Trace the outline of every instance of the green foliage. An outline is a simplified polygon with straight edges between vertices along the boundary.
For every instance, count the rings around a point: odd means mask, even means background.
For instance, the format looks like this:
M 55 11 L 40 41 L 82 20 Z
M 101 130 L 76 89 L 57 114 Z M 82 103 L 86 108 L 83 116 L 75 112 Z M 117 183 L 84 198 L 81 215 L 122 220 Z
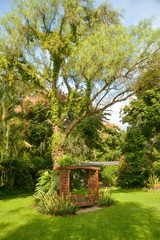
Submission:
M 59 188 L 59 173 L 58 171 L 54 171 L 54 173 L 50 170 L 43 172 L 39 178 L 38 178 L 35 190 L 35 194 L 34 195 L 36 202 L 38 202 L 40 201 L 42 196 L 48 193 L 53 195 L 54 193 L 58 192 Z
M 20 159 L 16 158 L 7 158 L 9 159 L 5 159 L 1 162 L 2 170 L 0 167 L 0 171 L 1 181 L 4 188 L 8 188 L 12 189 L 13 187 L 16 188 L 23 189 L 28 191 L 33 190 L 34 186 L 34 181 L 31 170 L 27 163 Z
M 79 123 L 77 125 L 72 131 L 70 135 L 65 139 L 64 148 L 64 153 L 71 156 L 71 157 L 75 158 L 75 157 L 80 159 L 80 161 L 92 160 L 94 156 L 94 149 L 98 149 L 101 142 L 99 131 L 102 127 L 103 126 L 102 121 L 104 117 L 104 115 L 98 116 L 89 116 L 84 119 Z
M 115 205 L 115 201 L 116 203 L 115 199 L 111 196 L 110 190 L 106 188 L 105 190 L 100 193 L 99 200 L 97 205 L 100 207 L 107 207 Z
M 60 166 L 78 166 L 80 163 L 78 159 L 70 157 L 71 156 L 64 155 L 64 156 L 59 158 L 57 162 Z
M 149 142 L 150 138 L 151 139 L 156 137 L 160 130 L 159 128 L 160 116 L 160 92 L 159 88 L 155 87 L 155 88 L 148 90 L 147 90 L 141 94 L 137 100 L 134 100 L 130 102 L 130 106 L 126 106 L 123 111 L 124 111 L 125 116 L 123 118 L 123 123 L 128 122 L 130 125 L 138 127 Z
M 51 192 L 49 191 L 46 193 L 42 192 L 40 196 L 38 199 L 38 203 L 39 209 L 42 213 L 51 215 L 60 216 L 68 216 L 76 213 L 77 209 L 77 208 L 76 204 L 71 202 L 71 196 L 67 197 L 64 200 L 64 197 L 60 198 L 57 194 L 58 193 L 51 194 Z
M 85 161 L 85 160 L 90 158 L 90 156 L 91 148 L 86 145 L 85 140 L 82 136 L 81 132 L 78 131 L 78 132 L 74 129 L 70 135 L 65 139 L 64 146 L 64 151 L 65 155 L 68 155 L 72 157 L 70 158 L 76 158 L 80 160 L 81 162 Z
M 100 172 L 101 176 L 101 180 L 103 183 L 104 184 L 108 186 L 114 186 L 116 185 L 117 175 L 116 177 L 117 168 L 119 167 L 115 166 L 104 166 L 102 167 L 101 168 Z
M 89 116 L 82 120 L 77 126 L 77 131 L 81 132 L 82 136 L 84 139 L 85 140 L 85 144 L 91 149 L 96 148 L 100 141 L 100 136 L 99 132 L 103 127 L 103 123 L 102 121 L 106 118 L 105 114 L 100 114 L 102 115 L 94 116 Z
M 19 100 L 19 105 L 15 105 L 16 103 L 15 101 L 12 106 L 11 117 L 6 113 L 2 123 L 3 131 L 0 135 L 0 139 L 4 134 L 7 129 L 7 134 L 6 139 L 3 137 L 3 141 L 0 150 L 0 161 L 3 166 L 5 166 L 5 170 L 2 175 L 2 179 L 4 187 L 17 188 L 23 188 L 27 190 L 33 190 L 38 173 L 38 171 L 42 169 L 51 168 L 53 163 L 52 164 L 51 152 L 49 148 L 49 138 L 52 133 L 52 127 L 48 124 L 46 115 L 48 110 L 48 105 L 46 99 L 39 96 L 38 95 L 30 97 L 27 95 L 23 100 Z M 4 117 L 4 110 L 2 114 Z M 0 124 L 0 130 L 1 128 L 1 122 Z
M 145 185 L 148 179 L 152 172 L 152 161 L 142 152 L 138 154 L 137 152 L 135 153 L 134 153 L 130 152 L 132 153 L 126 153 L 126 154 L 122 156 L 117 172 L 117 184 L 120 186 L 127 188 L 134 188 L 146 186 Z
M 128 127 L 126 137 L 125 143 L 123 147 L 123 152 L 126 154 L 122 156 L 120 164 L 117 173 L 117 181 L 118 185 L 128 188 L 132 188 L 143 187 L 145 184 L 152 170 L 152 161 L 146 153 L 146 149 L 147 143 L 146 138 L 144 137 L 139 129 L 135 127 Z
M 48 113 L 48 111 L 50 108 L 49 104 L 47 100 L 47 97 L 44 97 L 37 95 L 30 97 L 27 95 L 23 100 L 23 102 L 15 110 L 16 114 L 19 119 L 19 121 L 17 120 L 16 124 L 20 127 L 21 127 L 23 134 L 22 138 L 28 145 L 25 144 L 26 149 L 25 150 L 29 152 L 31 157 L 40 157 L 46 159 L 51 158 L 51 152 L 49 142 L 49 140 L 52 134 L 52 128 L 49 122 L 48 122 L 51 117 Z
M 19 158 L 17 157 L 12 157 L 4 158 L 4 159 L 0 161 L 0 186 L 2 186 L 5 188 L 15 189 L 19 189 L 19 190 L 23 189 L 27 191 L 33 191 L 36 181 L 38 175 L 39 177 L 39 172 L 46 168 L 47 167 L 51 167 L 52 165 L 52 160 L 48 158 L 47 160 L 42 157 L 36 157 L 31 155 L 31 153 L 23 151 L 23 156 Z
M 125 145 L 125 150 L 129 151 L 130 147 L 130 151 L 135 151 L 134 147 L 138 146 L 137 145 L 141 146 L 140 149 L 145 148 L 147 153 L 152 160 L 155 161 L 159 160 L 160 154 L 160 140 L 159 136 L 160 130 L 159 126 L 160 118 L 160 89 L 158 85 L 158 83 L 154 82 L 154 87 L 146 90 L 142 90 L 138 92 L 138 99 L 131 101 L 129 106 L 125 106 L 123 113 L 124 113 L 123 122 L 127 122 L 132 126 L 126 131 L 128 131 L 128 135 L 132 140 L 132 145 L 128 143 L 128 150 L 126 146 Z M 149 79 L 153 82 L 152 76 L 152 74 Z M 135 130 L 137 134 L 133 133 Z
M 71 180 L 70 190 L 73 191 L 76 189 L 82 190 L 83 189 L 87 189 L 87 186 L 88 182 L 86 177 L 87 175 L 87 171 L 85 170 L 80 170 L 82 171 L 76 170 L 72 170 L 71 173 L 70 180 L 71 178 L 70 182 Z
M 70 191 L 72 191 L 74 189 L 82 189 L 86 188 L 87 180 L 85 176 L 83 175 L 87 175 L 87 172 L 85 170 L 81 170 L 81 171 L 74 169 L 76 170 L 72 170 L 70 174 Z M 64 155 L 63 157 L 58 159 L 57 163 L 61 166 L 79 166 L 81 164 L 79 160 L 80 159 L 69 157 L 71 156 Z
M 50 152 L 56 166 L 57 159 L 63 155 L 63 148 L 65 139 L 79 123 L 87 117 L 97 116 L 102 113 L 108 108 L 117 102 L 125 101 L 132 93 L 134 85 L 140 74 L 146 67 L 152 58 L 152 55 L 158 50 L 159 32 L 153 30 L 149 21 L 141 21 L 137 27 L 123 27 L 120 21 L 120 14 L 113 9 L 110 4 L 104 3 L 97 7 L 90 0 L 82 1 L 73 0 L 69 1 L 64 0 L 60 1 L 44 0 L 14 0 L 12 5 L 11 12 L 2 18 L 0 25 L 1 30 L 0 41 L 0 73 L 1 71 L 0 82 L 3 88 L 3 82 L 7 89 L 22 82 L 22 86 L 23 92 L 19 94 L 14 87 L 14 94 L 19 101 L 24 98 L 24 93 L 27 85 L 32 97 L 36 94 L 46 96 L 49 107 L 45 112 L 41 101 L 36 107 L 26 105 L 29 126 L 25 128 L 25 139 L 28 147 L 33 145 L 34 153 L 38 149 L 39 156 L 43 156 L 45 160 L 44 152 Z M 109 154 L 104 158 L 109 159 L 118 158 L 120 152 L 118 148 L 115 155 L 108 149 Z M 91 145 L 95 150 L 96 146 L 95 138 L 91 142 L 89 137 L 85 142 L 86 146 Z M 46 117 L 42 122 L 41 119 L 49 114 L 49 118 L 50 126 L 47 125 Z M 86 133 L 86 137 L 91 132 L 95 136 L 91 126 Z M 49 150 L 48 137 L 50 137 L 51 148 Z M 112 144 L 116 139 L 111 139 L 108 141 Z M 22 135 L 20 139 L 24 139 Z M 96 152 L 92 155 L 96 156 Z
M 117 126 L 108 122 L 107 123 L 103 123 L 101 130 L 99 132 L 99 141 L 97 144 L 97 149 L 94 150 L 94 157 L 96 157 L 96 161 L 119 161 L 122 153 L 122 148 L 124 141 L 125 137 L 125 133 Z
M 158 74 L 154 82 L 153 79 L 153 75 L 147 76 L 148 72 L 144 73 L 144 81 L 143 83 L 144 89 L 142 89 L 142 78 L 140 82 L 139 88 L 137 92 L 138 99 L 131 101 L 129 106 L 125 106 L 123 110 L 124 115 L 123 119 L 123 123 L 128 122 L 130 126 L 127 128 L 127 132 L 125 144 L 123 147 L 123 152 L 125 153 L 125 157 L 119 168 L 118 177 L 118 182 L 121 186 L 128 187 L 144 186 L 147 179 L 150 175 L 152 170 L 154 174 L 154 168 L 152 169 L 151 163 L 152 162 L 147 163 L 145 155 L 149 157 L 153 161 L 157 161 L 159 158 L 159 135 L 160 131 L 159 127 L 160 117 L 160 91 L 158 80 Z M 150 79 L 151 83 L 153 81 L 154 83 L 152 88 L 148 80 Z M 150 68 L 148 71 L 150 72 Z
M 159 178 L 160 176 L 160 161 L 155 161 L 153 164 L 153 174 L 158 176 Z
M 5 167 L 5 169 L 2 174 L 2 179 L 4 187 L 17 188 L 23 188 L 27 190 L 33 190 L 37 173 L 40 169 L 44 169 L 52 166 L 52 162 L 51 155 L 49 151 L 49 147 L 48 138 L 52 134 L 51 127 L 47 124 L 46 119 L 46 112 L 47 106 L 44 108 L 45 99 L 38 96 L 38 95 L 30 97 L 28 95 L 22 100 L 13 101 L 11 104 L 10 94 L 11 96 L 10 90 L 5 97 L 8 101 L 7 103 L 5 99 L 5 108 L 0 113 L 1 117 L 3 117 L 0 123 L 0 138 L 2 141 L 0 148 L 0 159 L 1 165 Z M 1 102 L 4 103 L 4 95 Z
M 122 152 L 125 153 L 137 153 L 145 151 L 143 152 L 145 152 L 147 146 L 147 142 L 145 137 L 138 128 L 133 126 L 134 127 L 128 127 L 127 130 L 125 141 L 122 147 Z

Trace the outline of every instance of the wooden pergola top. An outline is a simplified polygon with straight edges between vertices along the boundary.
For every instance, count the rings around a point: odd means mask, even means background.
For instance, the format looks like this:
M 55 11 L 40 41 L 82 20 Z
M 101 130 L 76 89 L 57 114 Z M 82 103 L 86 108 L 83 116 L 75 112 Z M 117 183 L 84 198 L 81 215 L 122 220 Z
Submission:
M 119 165 L 119 161 L 108 161 L 106 162 L 87 162 L 83 163 L 85 167 L 86 166 L 96 166 L 94 167 L 98 166 L 96 167 L 105 166 L 118 166 Z
M 72 170 L 76 169 L 91 170 L 100 170 L 100 167 L 88 166 L 65 166 L 63 167 L 58 167 L 57 170 Z

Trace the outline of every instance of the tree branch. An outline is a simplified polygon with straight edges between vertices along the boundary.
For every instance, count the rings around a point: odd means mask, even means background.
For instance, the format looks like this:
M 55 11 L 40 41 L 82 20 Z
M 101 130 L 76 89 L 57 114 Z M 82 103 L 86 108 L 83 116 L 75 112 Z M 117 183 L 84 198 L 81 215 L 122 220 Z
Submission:
M 102 112 L 116 103 L 121 102 L 126 100 L 130 97 L 134 95 L 134 92 L 132 92 L 132 93 L 123 98 L 119 99 L 116 100 L 116 99 L 118 96 L 115 97 L 112 101 L 113 102 L 111 102 L 107 105 L 102 108 L 99 109 L 91 112 L 87 115 L 94 115 Z
M 70 125 L 66 128 L 65 133 L 66 136 L 68 136 L 72 129 L 76 126 L 78 122 L 84 119 L 87 115 L 87 110 L 84 110 L 84 111 L 80 117 L 79 118 L 79 119 L 74 118 Z
M 112 82 L 113 80 L 114 82 L 115 78 L 114 76 L 113 79 L 112 79 L 107 83 L 104 85 L 102 89 L 97 92 L 89 102 L 90 105 L 96 98 L 97 96 L 98 98 L 99 94 L 105 90 L 107 86 L 109 86 Z

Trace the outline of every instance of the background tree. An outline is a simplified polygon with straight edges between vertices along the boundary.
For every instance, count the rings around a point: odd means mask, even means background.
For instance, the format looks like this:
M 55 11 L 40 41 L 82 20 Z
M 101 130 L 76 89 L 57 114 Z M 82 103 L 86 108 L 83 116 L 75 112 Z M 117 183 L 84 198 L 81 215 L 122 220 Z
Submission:
M 143 135 L 145 139 L 147 142 L 147 148 L 149 155 L 152 160 L 154 160 L 153 156 L 155 151 L 160 149 L 159 141 L 160 125 L 160 90 L 156 87 L 150 90 L 146 90 L 138 99 L 131 102 L 129 107 L 126 106 L 124 109 L 124 113 L 125 115 L 123 119 L 123 122 L 128 122 L 131 126 L 132 129 L 137 129 L 139 132 L 139 134 Z M 128 131 L 130 131 L 129 128 Z
M 7 81 L 22 81 L 30 85 L 32 89 L 48 96 L 51 106 L 51 118 L 53 131 L 52 142 L 52 152 L 55 168 L 57 159 L 63 155 L 63 150 L 64 142 L 76 125 L 86 117 L 96 115 L 104 111 L 115 103 L 125 100 L 133 94 L 133 85 L 141 72 L 150 62 L 153 53 L 159 51 L 157 44 L 159 34 L 151 29 L 151 25 L 146 21 L 142 22 L 136 27 L 123 27 L 120 23 L 119 14 L 114 10 L 108 4 L 104 4 L 95 9 L 93 2 L 88 0 L 82 1 L 78 0 L 64 1 L 42 0 L 38 1 L 34 0 L 14 0 L 12 7 L 12 11 L 3 18 L 1 22 L 1 39 L 0 43 L 1 53 L 1 76 L 4 78 L 7 74 L 6 68 L 11 68 L 11 73 Z M 65 99 L 60 97 L 64 91 Z M 69 117 L 72 112 L 72 118 Z M 93 110 L 93 103 L 95 106 Z
M 3 120 L 6 124 L 6 129 L 3 124 L 2 132 L 0 136 L 2 139 L 4 134 L 8 129 L 6 138 L 4 135 L 4 140 L 1 145 L 0 154 L 1 159 L 0 160 L 1 167 L 0 171 L 1 179 L 1 183 L 5 188 L 9 187 L 10 188 L 15 187 L 26 190 L 33 189 L 33 187 L 40 170 L 52 167 L 52 163 L 51 150 L 49 143 L 49 139 L 52 134 L 52 128 L 49 122 L 48 110 L 50 107 L 45 100 L 39 96 L 34 96 L 30 97 L 27 95 L 19 105 L 15 107 L 15 102 L 11 103 L 12 108 L 8 109 L 12 111 L 7 115 L 5 110 L 5 119 L 3 116 Z
M 97 145 L 93 153 L 94 153 L 94 157 L 96 161 L 119 161 L 122 154 L 122 146 L 124 142 L 125 136 L 125 132 L 120 129 L 119 127 L 114 124 L 108 122 L 103 124 L 100 131 L 99 129 L 99 141 L 97 141 Z
M 132 100 L 129 105 L 123 109 L 123 123 L 129 123 L 129 127 L 127 128 L 127 132 L 123 152 L 125 154 L 119 167 L 118 174 L 118 183 L 122 186 L 132 187 L 139 186 L 144 186 L 150 174 L 159 173 L 158 168 L 158 163 L 153 165 L 153 161 L 159 160 L 160 156 L 160 140 L 159 136 L 160 130 L 160 91 L 159 78 L 160 74 L 159 69 L 159 65 L 160 61 L 156 54 L 156 58 L 153 61 L 149 67 L 142 75 L 137 84 L 137 99 Z
M 21 129 L 14 123 L 18 120 L 17 119 L 14 109 L 15 110 L 16 105 L 20 102 L 20 97 L 16 96 L 22 94 L 22 92 L 25 89 L 21 90 L 20 86 L 13 86 L 5 83 L 1 84 L 0 103 L 0 138 L 1 142 L 0 151 L 0 159 L 6 158 L 11 155 L 13 156 L 17 156 L 18 154 L 18 149 L 22 146 Z
M 123 123 L 128 122 L 131 127 L 139 130 L 140 134 L 144 136 L 147 142 L 147 148 L 149 151 L 150 158 L 154 161 L 154 152 L 157 152 L 157 158 L 158 156 L 158 152 L 160 149 L 159 141 L 160 125 L 160 73 L 159 69 L 160 65 L 160 54 L 155 54 L 153 59 L 148 68 L 143 72 L 136 85 L 137 90 L 136 93 L 137 99 L 130 102 L 129 106 L 125 106 L 123 110 Z

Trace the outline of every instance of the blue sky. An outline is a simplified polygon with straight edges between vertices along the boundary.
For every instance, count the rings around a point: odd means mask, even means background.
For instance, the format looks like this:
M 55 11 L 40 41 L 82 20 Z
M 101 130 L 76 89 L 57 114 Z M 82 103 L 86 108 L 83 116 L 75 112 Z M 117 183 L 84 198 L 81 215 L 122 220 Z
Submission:
M 115 9 L 119 9 L 119 10 L 123 9 L 125 10 L 124 15 L 124 19 L 123 17 L 122 22 L 126 25 L 135 24 L 133 25 L 138 24 L 138 21 L 143 19 L 146 18 L 154 18 L 153 23 L 153 27 L 156 28 L 160 26 L 160 0 L 110 0 L 110 1 Z M 13 1 L 11 0 L 0 0 L 0 15 L 1 15 L 9 10 L 9 3 Z M 96 0 L 96 3 L 97 5 L 105 1 L 103 0 Z
M 123 24 L 127 26 L 133 24 L 133 25 L 137 25 L 139 21 L 144 19 L 147 18 L 153 19 L 153 28 L 159 28 L 160 26 L 160 0 L 110 0 L 110 1 L 115 9 L 124 10 L 122 21 Z M 110 117 L 110 121 L 117 124 L 122 128 L 125 129 L 127 125 L 122 125 L 119 121 L 119 109 L 123 106 L 129 102 L 127 101 L 128 102 L 119 103 L 115 105 L 112 108 L 112 116 Z M 9 3 L 13 1 L 11 0 L 0 0 L 0 16 L 6 12 L 9 11 Z M 96 0 L 96 5 L 98 5 L 103 2 L 105 1 L 103 0 Z
M 12 0 L 0 0 L 0 14 L 1 16 L 3 12 L 7 12 L 9 9 L 9 5 L 11 1 Z
M 124 17 L 122 21 L 126 26 L 127 26 L 132 24 L 137 25 L 139 21 L 145 18 L 154 18 L 153 23 L 153 27 L 155 28 L 160 27 L 160 0 L 111 0 L 110 2 L 112 3 L 114 8 L 119 10 L 124 9 Z M 97 3 L 101 3 L 105 1 L 100 0 L 96 0 Z

